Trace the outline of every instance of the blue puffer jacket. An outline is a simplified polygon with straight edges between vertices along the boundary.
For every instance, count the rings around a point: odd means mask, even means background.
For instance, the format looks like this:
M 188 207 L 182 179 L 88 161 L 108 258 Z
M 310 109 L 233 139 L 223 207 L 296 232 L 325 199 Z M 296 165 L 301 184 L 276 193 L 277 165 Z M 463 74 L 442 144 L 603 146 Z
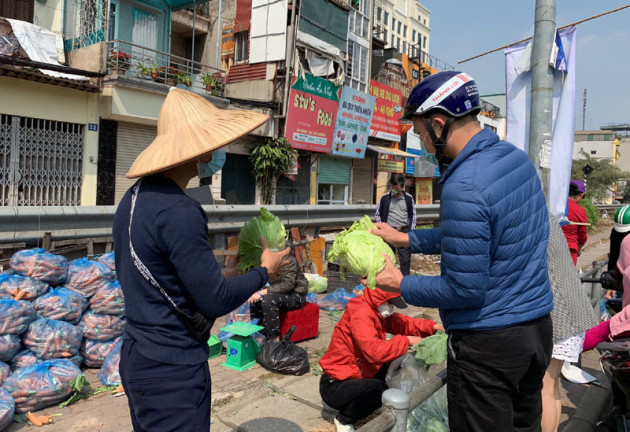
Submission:
M 448 329 L 499 329 L 545 316 L 553 309 L 552 295 L 547 270 L 548 214 L 540 182 L 533 165 L 526 154 L 509 143 L 499 140 L 497 135 L 484 128 L 472 138 L 444 174 L 440 214 L 441 228 L 413 231 L 409 236 L 411 251 L 429 254 L 442 254 L 441 276 L 405 276 L 401 285 L 402 296 L 408 303 L 419 306 L 439 308 L 443 324 Z

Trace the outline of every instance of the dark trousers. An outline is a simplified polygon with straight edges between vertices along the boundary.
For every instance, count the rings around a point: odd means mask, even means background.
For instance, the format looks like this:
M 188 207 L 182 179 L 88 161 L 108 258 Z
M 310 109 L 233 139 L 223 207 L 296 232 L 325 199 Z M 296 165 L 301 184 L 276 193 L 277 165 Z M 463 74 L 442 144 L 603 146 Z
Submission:
M 454 330 L 449 333 L 448 344 L 448 369 L 447 380 L 449 427 L 452 432 L 521 431 L 541 431 L 542 404 L 541 393 L 543 377 L 551 358 L 552 346 L 552 324 L 549 315 L 542 318 L 503 329 L 491 331 L 464 331 Z
M 280 333 L 279 311 L 295 310 L 304 307 L 305 299 L 304 295 L 293 292 L 290 294 L 269 293 L 263 296 L 261 300 L 250 305 L 250 314 L 251 318 L 259 319 L 259 325 L 266 327 L 264 331 L 266 337 L 271 338 L 279 337 Z
M 208 432 L 210 428 L 211 394 L 211 379 L 207 361 L 197 365 L 172 365 L 154 361 L 140 354 L 133 339 L 123 339 L 119 369 L 123 387 L 127 396 L 134 432 L 150 432 L 157 431 L 166 432 L 175 431 Z
M 390 245 L 396 256 L 397 255 L 400 267 L 401 273 L 405 276 L 410 274 L 411 252 L 410 248 L 406 247 L 395 247 Z M 403 228 L 399 230 L 402 232 L 409 233 L 411 229 L 407 228 Z
M 385 379 L 389 364 L 384 365 L 373 379 L 352 379 L 337 381 L 324 374 L 320 380 L 320 394 L 324 402 L 333 408 L 340 411 L 335 418 L 344 424 L 353 424 L 357 421 L 368 416 L 382 405 L 382 393 L 388 389 Z

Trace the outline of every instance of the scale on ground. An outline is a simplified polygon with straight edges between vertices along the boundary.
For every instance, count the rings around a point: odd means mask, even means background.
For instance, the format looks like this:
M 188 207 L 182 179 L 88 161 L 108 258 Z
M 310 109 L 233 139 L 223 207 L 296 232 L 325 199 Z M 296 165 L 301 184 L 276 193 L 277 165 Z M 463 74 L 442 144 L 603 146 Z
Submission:
M 234 370 L 243 371 L 253 367 L 256 363 L 256 356 L 260 350 L 259 346 L 252 336 L 255 333 L 265 328 L 264 327 L 243 322 L 234 322 L 220 329 L 220 330 L 234 335 L 227 342 L 227 359 L 221 365 Z

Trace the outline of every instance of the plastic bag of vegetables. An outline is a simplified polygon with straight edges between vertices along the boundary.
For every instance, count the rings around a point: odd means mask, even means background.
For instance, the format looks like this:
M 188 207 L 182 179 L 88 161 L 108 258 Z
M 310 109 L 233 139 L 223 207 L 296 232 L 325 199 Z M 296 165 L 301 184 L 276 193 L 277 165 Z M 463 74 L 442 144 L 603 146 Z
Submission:
M 0 361 L 0 386 L 1 388 L 3 384 L 7 377 L 11 374 L 11 370 L 8 364 L 5 363 Z
M 78 354 L 82 339 L 83 333 L 81 329 L 71 324 L 64 321 L 52 320 L 45 318 L 40 318 L 30 324 L 28 330 L 24 333 L 22 341 L 24 346 L 36 354 L 38 358 L 42 359 L 59 358 L 64 357 L 69 358 Z
M 20 351 L 21 347 L 20 338 L 18 335 L 10 334 L 6 334 L 4 335 L 0 335 L 0 361 L 7 362 L 17 353 Z
M 104 342 L 87 339 L 84 338 L 80 349 L 80 353 L 84 360 L 85 365 L 91 368 L 100 368 L 107 357 L 115 348 L 122 341 L 122 337 L 119 337 L 110 341 L 104 341 Z
M 43 362 L 17 370 L 5 380 L 4 387 L 15 400 L 15 412 L 20 413 L 39 410 L 45 407 L 56 404 L 66 398 L 72 391 L 70 384 L 71 380 L 81 375 L 81 370 L 71 361 L 63 359 L 56 359 Z
M 0 274 L 0 296 L 11 297 L 16 300 L 33 300 L 47 292 L 50 286 L 45 282 L 17 274 L 8 273 Z
M 97 290 L 114 278 L 114 274 L 106 265 L 96 261 L 91 261 L 86 258 L 82 258 L 71 261 L 69 266 L 67 275 L 68 279 L 65 285 L 67 288 L 78 292 L 87 298 L 92 297 Z
M 15 409 L 15 403 L 12 397 L 9 392 L 0 387 L 0 430 L 3 430 L 7 427 L 12 423 Z
M 36 299 L 33 304 L 39 314 L 44 317 L 55 320 L 66 321 L 75 324 L 79 321 L 83 313 L 88 307 L 88 301 L 83 295 L 76 291 L 63 287 L 57 287 L 45 295 Z
M 367 277 L 367 287 L 373 289 L 375 288 L 376 275 L 382 271 L 385 266 L 385 260 L 382 254 L 385 253 L 389 256 L 394 265 L 396 262 L 395 255 L 387 243 L 380 237 L 369 232 L 370 229 L 375 228 L 369 217 L 366 215 L 356 222 L 347 230 L 342 231 L 336 238 L 328 254 L 328 260 L 332 262 L 338 262 L 341 268 L 342 276 L 344 271 L 348 270 L 362 277 Z
M 262 207 L 260 216 L 252 218 L 252 220 L 246 223 L 241 230 L 239 236 L 238 247 L 240 258 L 238 265 L 239 269 L 245 271 L 253 267 L 259 266 L 261 262 L 260 258 L 262 251 L 260 240 L 261 235 L 266 237 L 269 249 L 274 252 L 280 251 L 286 247 L 288 236 L 284 226 L 278 217 L 269 212 L 266 208 Z
M 108 386 L 121 384 L 121 379 L 119 371 L 120 354 L 122 345 L 122 340 L 115 347 L 107 356 L 102 366 L 97 375 L 101 383 Z
M 54 285 L 63 282 L 66 278 L 68 267 L 67 259 L 63 256 L 54 254 L 47 252 L 42 248 L 35 248 L 17 252 L 10 258 L 10 266 L 18 274 L 49 283 Z
M 14 334 L 18 335 L 24 332 L 32 322 L 37 319 L 37 312 L 32 303 L 25 301 L 16 301 L 9 298 L 0 298 L 0 334 Z

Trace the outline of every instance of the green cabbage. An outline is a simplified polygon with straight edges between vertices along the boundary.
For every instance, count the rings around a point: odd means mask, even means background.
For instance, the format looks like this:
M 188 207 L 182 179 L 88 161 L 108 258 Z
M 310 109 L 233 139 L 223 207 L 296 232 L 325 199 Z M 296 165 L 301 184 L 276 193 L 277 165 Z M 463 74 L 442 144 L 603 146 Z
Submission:
M 262 253 L 262 248 L 260 242 L 260 236 L 263 235 L 266 237 L 269 249 L 274 252 L 280 251 L 285 248 L 288 238 L 287 232 L 280 219 L 268 211 L 266 208 L 262 207 L 260 216 L 252 218 L 249 222 L 245 223 L 239 234 L 238 248 L 240 257 L 238 268 L 244 271 L 261 264 L 260 257 Z
M 387 243 L 380 237 L 369 232 L 369 229 L 375 228 L 369 217 L 366 215 L 356 222 L 347 230 L 342 231 L 336 238 L 328 254 L 328 260 L 332 262 L 338 262 L 341 267 L 342 274 L 347 269 L 361 277 L 367 277 L 367 284 L 368 288 L 374 289 L 376 285 L 376 275 L 382 271 L 385 266 L 385 260 L 382 253 L 386 253 L 394 264 L 396 261 L 394 253 Z
M 327 291 L 327 278 L 319 275 L 320 274 L 315 274 L 303 273 L 308 282 L 308 292 L 318 294 L 323 293 Z

